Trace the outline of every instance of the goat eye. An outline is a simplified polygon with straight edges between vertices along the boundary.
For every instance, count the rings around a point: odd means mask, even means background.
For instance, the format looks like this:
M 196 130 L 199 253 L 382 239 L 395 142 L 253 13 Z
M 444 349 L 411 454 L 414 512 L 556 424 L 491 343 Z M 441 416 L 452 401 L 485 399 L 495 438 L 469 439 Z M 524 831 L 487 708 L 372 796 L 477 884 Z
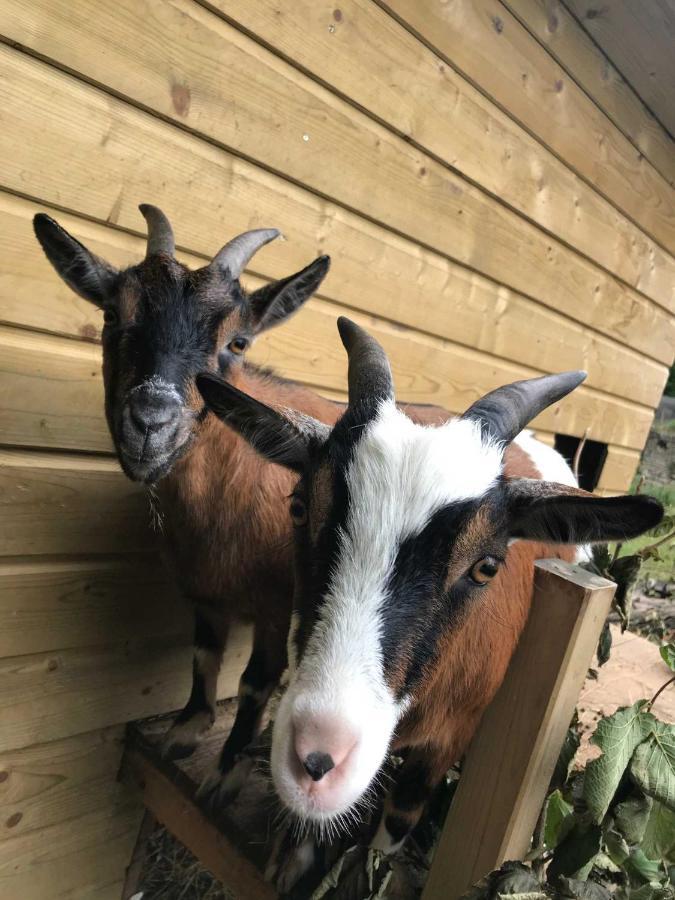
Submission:
M 297 526 L 304 526 L 307 522 L 307 508 L 305 502 L 300 498 L 296 496 L 292 496 L 290 504 L 290 512 L 293 523 Z
M 492 557 L 488 556 L 480 560 L 473 565 L 469 573 L 470 579 L 476 584 L 481 586 L 486 584 L 497 574 L 498 568 L 498 562 Z
M 237 355 L 241 355 L 246 349 L 248 345 L 248 341 L 244 338 L 239 337 L 235 338 L 229 343 L 228 348 L 231 352 Z
M 115 325 L 118 321 L 118 315 L 116 310 L 112 307 L 104 307 L 103 316 L 104 324 L 109 325 Z

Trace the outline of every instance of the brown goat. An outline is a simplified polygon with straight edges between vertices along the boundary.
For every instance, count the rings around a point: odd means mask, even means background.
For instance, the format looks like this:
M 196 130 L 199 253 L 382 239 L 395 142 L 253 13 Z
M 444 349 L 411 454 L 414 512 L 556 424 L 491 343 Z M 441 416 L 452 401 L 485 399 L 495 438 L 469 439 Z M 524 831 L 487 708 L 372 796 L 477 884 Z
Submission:
M 380 345 L 354 323 L 342 318 L 338 325 L 349 356 L 349 408 L 333 428 L 262 406 L 213 376 L 201 376 L 197 383 L 209 406 L 264 454 L 300 476 L 291 505 L 296 547 L 296 581 L 291 641 L 291 678 L 275 718 L 271 754 L 272 776 L 281 800 L 294 816 L 328 834 L 349 821 L 368 798 L 389 750 L 406 751 L 406 759 L 388 796 L 374 846 L 386 851 L 396 848 L 417 822 L 432 788 L 466 749 L 482 713 L 500 685 L 526 619 L 532 598 L 534 560 L 545 556 L 572 560 L 578 544 L 631 538 L 657 525 L 664 511 L 658 501 L 642 496 L 599 499 L 579 489 L 563 457 L 522 431 L 532 418 L 575 388 L 586 374 L 572 371 L 508 385 L 475 402 L 465 414 L 434 428 L 421 427 L 396 406 L 389 363 Z M 284 857 L 281 884 L 286 888 L 313 859 L 307 845 Z
M 256 335 L 291 316 L 315 291 L 328 271 L 329 257 L 321 257 L 300 272 L 246 295 L 238 278 L 255 251 L 280 233 L 275 230 L 256 230 L 232 239 L 204 268 L 191 272 L 174 258 L 174 236 L 167 218 L 155 206 L 140 207 L 148 223 L 148 252 L 144 261 L 121 272 L 95 256 L 47 215 L 35 216 L 35 232 L 51 264 L 71 288 L 103 310 L 103 366 L 107 420 L 120 463 L 129 478 L 149 485 L 164 534 L 164 558 L 195 611 L 193 682 L 189 700 L 164 740 L 163 751 L 173 757 L 189 755 L 214 719 L 217 677 L 232 618 L 254 622 L 253 651 L 240 680 L 238 713 L 211 784 L 225 794 L 236 789 L 246 771 L 247 760 L 233 773 L 236 757 L 256 734 L 266 702 L 286 665 L 286 643 L 293 593 L 292 530 L 287 508 L 294 477 L 284 468 L 264 461 L 245 441 L 207 412 L 194 382 L 199 371 L 216 372 L 263 403 L 294 409 L 332 425 L 344 407 L 244 361 L 244 353 Z M 429 408 L 420 413 L 439 421 L 439 413 Z

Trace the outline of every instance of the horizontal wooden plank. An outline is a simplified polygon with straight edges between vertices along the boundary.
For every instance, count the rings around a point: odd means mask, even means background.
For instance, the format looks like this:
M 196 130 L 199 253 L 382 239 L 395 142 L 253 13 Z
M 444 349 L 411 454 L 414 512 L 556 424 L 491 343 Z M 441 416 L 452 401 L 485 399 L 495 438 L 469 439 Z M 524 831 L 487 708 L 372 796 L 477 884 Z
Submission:
M 256 149 L 261 145 L 261 128 L 275 137 L 264 146 L 282 147 L 298 138 L 307 153 L 286 154 L 285 173 L 306 183 L 328 169 L 335 174 L 341 202 L 348 203 L 479 271 L 661 361 L 671 363 L 675 322 L 667 313 L 457 177 L 432 159 L 422 165 L 422 154 L 365 116 L 358 131 L 352 119 L 356 112 L 309 79 L 295 87 L 286 80 L 290 68 L 249 40 L 245 49 L 255 48 L 255 57 L 246 59 L 239 90 L 234 64 L 243 51 L 234 43 L 247 40 L 232 28 L 221 48 L 233 56 L 219 57 L 224 82 L 241 98 L 254 78 L 260 91 L 264 74 L 275 93 L 275 103 L 266 104 L 264 123 L 259 117 L 245 125 L 245 110 L 223 117 L 224 96 L 212 105 L 214 125 L 229 129 L 236 120 L 241 128 L 228 136 L 242 152 L 244 136 L 250 134 Z M 214 236 L 276 219 L 290 237 L 311 235 L 313 247 L 344 247 L 335 234 L 338 211 L 326 202 L 225 152 L 4 46 L 0 51 L 0 68 L 10 96 L 4 115 L 9 127 L 0 135 L 0 151 L 9 160 L 0 177 L 4 186 L 133 230 L 140 228 L 136 202 L 147 197 L 171 211 L 180 209 L 190 226 L 180 241 L 197 252 L 213 248 Z M 4 136 L 10 132 L 23 134 L 26 158 L 20 167 Z M 357 243 L 368 229 L 360 218 L 341 210 L 341 217 L 355 227 Z M 377 229 L 373 257 L 382 259 L 384 230 Z M 270 125 L 269 109 L 294 104 Z M 419 249 L 415 247 L 417 278 L 421 277 Z M 280 252 L 278 247 L 265 252 L 270 259 Z M 373 274 L 364 283 L 372 292 Z M 221 204 L 214 204 L 213 197 L 228 198 Z M 298 171 L 290 171 L 291 161 L 297 161 Z M 285 270 L 290 256 L 284 253 Z
M 383 0 L 383 4 L 425 39 L 431 46 L 585 179 L 671 252 L 675 252 L 675 205 L 671 186 L 612 123 L 565 71 L 498 0 L 457 0 L 447 5 L 429 0 Z
M 244 0 L 210 0 L 212 6 L 294 64 L 299 65 L 420 147 L 460 172 L 551 233 L 675 312 L 675 260 L 649 238 L 463 77 L 406 30 L 371 0 L 348 0 L 340 4 L 340 18 L 336 22 L 332 7 L 304 0 L 289 5 L 280 0 L 251 3 Z M 675 181 L 673 149 L 668 147 Z M 56 39 L 51 29 L 49 36 L 50 47 Z M 163 63 L 147 61 L 155 69 Z
M 123 750 L 124 725 L 119 725 L 47 743 L 5 752 L 0 755 L 0 842 L 81 817 L 102 808 L 114 807 L 126 792 L 116 780 Z
M 595 5 L 585 0 L 569 0 L 569 7 L 603 50 L 622 72 L 645 102 L 675 137 L 675 110 L 672 105 L 675 92 L 675 69 L 673 65 L 673 48 L 675 44 L 675 8 L 671 0 L 659 0 L 637 5 L 629 0 L 615 0 L 602 8 L 600 16 Z
M 613 491 L 617 493 L 628 491 L 640 461 L 640 456 L 639 452 L 617 447 L 609 447 L 608 454 L 602 470 L 597 489 L 608 491 Z
M 100 379 L 92 379 L 98 347 L 4 327 L 0 332 L 1 367 L 6 394 L 15 404 L 7 410 L 0 406 L 0 428 L 6 444 L 76 447 L 89 450 L 99 440 L 98 449 L 109 447 L 103 416 Z M 390 356 L 401 402 L 434 402 L 459 414 L 483 393 L 503 384 L 539 373 L 430 336 L 407 331 L 377 319 L 351 314 L 381 340 Z M 344 390 L 346 375 L 345 355 L 334 322 L 343 309 L 327 301 L 317 299 L 282 329 L 273 330 L 257 343 L 251 355 L 254 361 L 277 368 L 286 375 L 329 390 Z M 538 428 L 581 435 L 588 426 L 591 438 L 642 449 L 653 415 L 651 410 L 584 388 L 535 419 Z M 62 386 L 81 385 L 83 378 L 90 378 L 98 391 L 81 392 L 77 407 L 73 407 L 71 393 Z M 66 353 L 72 346 L 78 353 Z
M 2 442 L 27 446 L 45 446 L 84 450 L 112 451 L 112 444 L 102 412 L 102 382 L 100 358 L 100 348 L 82 343 L 53 338 L 49 339 L 23 331 L 0 327 L 0 433 Z
M 374 248 L 364 247 L 373 257 L 340 255 L 320 292 L 333 300 L 345 299 L 350 307 L 357 307 L 423 330 L 542 371 L 584 368 L 589 372 L 588 385 L 652 407 L 661 399 L 667 368 L 564 317 L 437 257 L 423 256 L 402 246 L 381 246 L 377 256 Z M 55 274 L 34 239 L 29 220 L 45 206 L 0 192 L 0 319 L 30 328 L 98 340 L 102 321 L 101 311 L 77 297 Z M 47 208 L 65 227 L 97 253 L 120 267 L 132 264 L 145 254 L 144 239 Z M 189 266 L 196 267 L 204 262 L 199 256 L 179 254 Z M 267 248 L 254 263 L 264 271 L 270 257 Z M 246 282 L 252 289 L 264 282 L 251 275 Z M 532 341 L 522 341 L 524 332 L 537 335 Z M 289 241 L 280 248 L 290 254 L 293 250 Z M 339 233 L 337 240 L 359 238 Z M 308 356 L 315 352 L 315 346 L 307 346 Z M 282 340 L 288 326 L 284 326 L 278 338 Z M 180 220 L 175 224 L 180 236 Z
M 150 515 L 147 500 L 142 489 L 132 483 L 122 474 L 116 461 L 108 458 L 25 451 L 1 450 L 0 456 L 0 555 L 7 556 L 46 554 L 72 554 L 131 553 L 152 549 L 157 539 L 149 526 Z M 51 382 L 45 382 L 43 390 L 51 390 Z
M 77 819 L 57 823 L 43 829 L 0 842 L 0 896 L 7 899 L 38 900 L 111 900 L 122 876 L 132 851 L 142 815 L 142 807 L 130 791 L 120 786 L 119 800 L 114 804 L 107 804 Z
M 0 678 L 3 688 L 0 698 L 0 751 L 16 749 L 40 742 L 46 742 L 179 708 L 187 701 L 191 679 L 191 643 L 186 637 L 156 641 L 149 626 L 146 635 L 139 630 L 135 640 L 123 644 L 11 657 L 0 660 Z M 219 678 L 218 694 L 221 698 L 234 696 L 250 650 L 250 626 L 237 625 L 232 629 Z
M 649 160 L 671 185 L 675 187 L 675 155 L 672 138 L 648 109 L 619 70 L 579 24 L 561 0 L 506 0 L 505 4 L 537 38 L 615 124 Z
M 183 634 L 188 638 L 191 633 L 192 617 L 188 603 L 180 600 L 171 580 L 154 556 L 121 557 L 88 559 L 28 559 L 0 561 L 0 657 L 52 651 L 133 640 L 139 634 L 151 634 L 158 638 Z

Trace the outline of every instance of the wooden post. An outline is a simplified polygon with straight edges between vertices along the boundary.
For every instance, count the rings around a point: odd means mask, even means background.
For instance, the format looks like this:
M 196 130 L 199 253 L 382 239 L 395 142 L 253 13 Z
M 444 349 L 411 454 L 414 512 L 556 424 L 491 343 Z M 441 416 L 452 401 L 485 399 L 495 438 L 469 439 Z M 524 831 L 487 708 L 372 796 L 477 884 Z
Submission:
M 475 882 L 507 860 L 523 859 L 529 849 L 530 841 L 560 749 L 611 603 L 616 585 L 575 566 L 556 559 L 536 562 L 534 594 L 530 615 L 502 686 L 485 713 L 469 750 L 457 790 L 441 836 L 423 895 L 423 900 L 456 900 Z

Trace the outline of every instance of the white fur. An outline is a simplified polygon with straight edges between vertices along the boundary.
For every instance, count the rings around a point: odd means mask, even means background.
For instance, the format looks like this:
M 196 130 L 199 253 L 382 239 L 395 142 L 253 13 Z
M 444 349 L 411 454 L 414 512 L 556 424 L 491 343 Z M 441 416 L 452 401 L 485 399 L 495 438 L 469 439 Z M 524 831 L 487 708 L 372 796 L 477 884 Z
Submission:
M 452 502 L 480 497 L 495 484 L 502 470 L 502 445 L 483 441 L 480 426 L 471 420 L 453 420 L 440 427 L 423 427 L 412 422 L 388 400 L 355 445 L 354 455 L 346 473 L 351 502 L 345 530 L 340 535 L 339 558 L 331 578 L 324 604 L 300 665 L 279 708 L 275 726 L 271 759 L 274 779 L 281 798 L 295 812 L 321 822 L 347 810 L 363 795 L 384 759 L 395 726 L 406 705 L 397 703 L 385 681 L 381 649 L 382 607 L 386 598 L 386 587 L 402 541 L 421 532 L 435 512 Z M 286 763 L 294 729 L 306 716 L 337 715 L 359 738 L 345 770 L 339 804 L 324 810 L 319 799 L 311 799 L 299 789 Z
M 554 482 L 570 486 L 578 487 L 578 483 L 570 467 L 562 455 L 551 447 L 536 439 L 532 431 L 526 430 L 519 434 L 514 441 L 530 458 L 538 470 L 542 480 Z

